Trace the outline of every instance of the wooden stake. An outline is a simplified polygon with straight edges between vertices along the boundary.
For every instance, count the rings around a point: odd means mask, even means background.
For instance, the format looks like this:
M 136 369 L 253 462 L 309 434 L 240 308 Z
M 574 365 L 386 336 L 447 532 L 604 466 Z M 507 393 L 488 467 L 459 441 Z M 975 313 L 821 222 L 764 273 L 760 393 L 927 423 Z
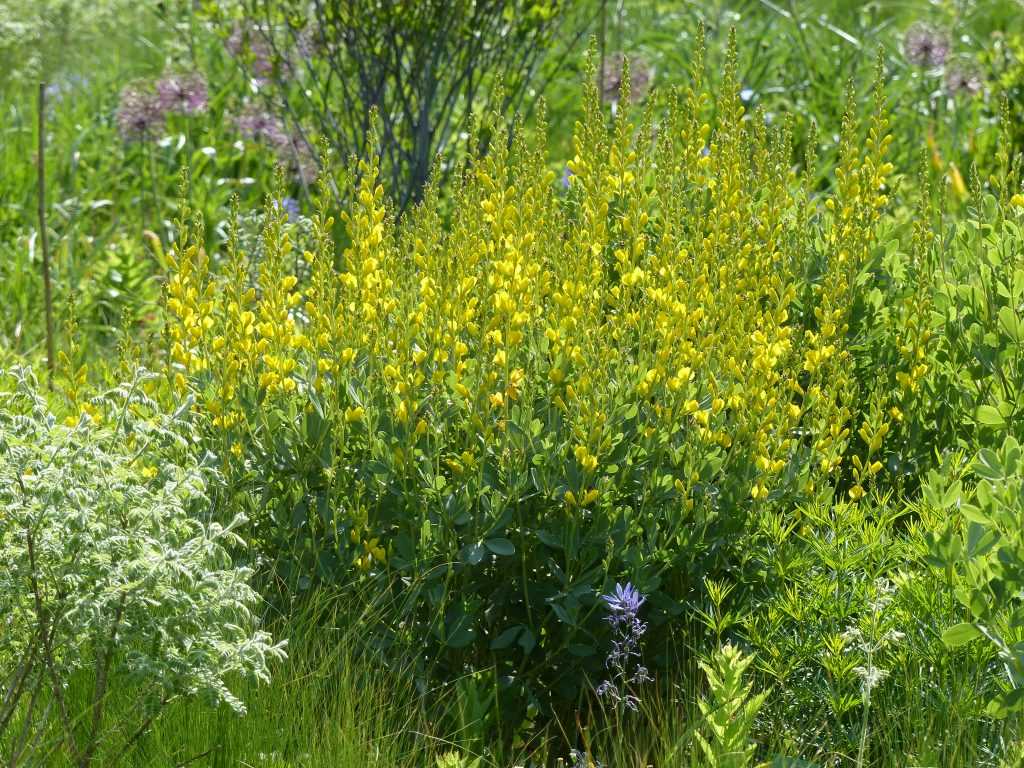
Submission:
M 46 221 L 45 151 L 46 140 L 45 125 L 45 112 L 46 82 L 40 82 L 38 96 L 38 150 L 37 161 L 38 183 L 38 206 L 39 232 L 42 255 L 46 333 L 48 383 L 52 390 L 55 365 L 53 317 L 53 304 L 50 259 Z

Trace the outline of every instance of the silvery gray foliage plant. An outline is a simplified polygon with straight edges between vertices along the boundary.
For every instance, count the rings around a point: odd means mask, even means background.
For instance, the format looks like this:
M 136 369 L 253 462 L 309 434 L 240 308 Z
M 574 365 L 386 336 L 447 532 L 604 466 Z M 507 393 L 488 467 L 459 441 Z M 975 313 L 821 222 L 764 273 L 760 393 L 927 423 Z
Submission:
M 228 681 L 246 678 L 268 681 L 268 664 L 285 656 L 284 646 L 259 629 L 252 611 L 259 597 L 249 585 L 250 570 L 233 565 L 228 549 L 241 542 L 235 530 L 245 522 L 241 516 L 224 525 L 215 522 L 208 489 L 212 474 L 188 452 L 186 407 L 173 416 L 162 415 L 142 390 L 149 374 L 142 373 L 91 404 L 102 419 L 84 417 L 71 425 L 57 420 L 26 370 L 0 375 L 0 762 L 7 767 L 46 765 L 61 751 L 74 766 L 117 765 L 171 701 L 186 698 L 245 712 L 245 705 L 230 691 Z

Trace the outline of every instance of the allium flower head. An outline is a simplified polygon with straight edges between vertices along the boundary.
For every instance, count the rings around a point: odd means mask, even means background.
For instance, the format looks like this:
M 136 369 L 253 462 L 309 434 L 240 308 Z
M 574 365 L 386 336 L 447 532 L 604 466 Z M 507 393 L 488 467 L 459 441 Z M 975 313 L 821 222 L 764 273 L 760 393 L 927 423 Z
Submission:
M 943 65 L 948 57 L 950 50 L 950 42 L 946 33 L 924 22 L 917 22 L 907 29 L 904 38 L 904 52 L 907 59 L 911 64 L 921 67 L 938 67 Z
M 246 139 L 262 142 L 279 149 L 289 147 L 290 141 L 283 125 L 279 118 L 254 106 L 248 106 L 236 120 L 238 129 Z
M 166 75 L 155 84 L 161 108 L 165 111 L 188 115 L 195 115 L 205 112 L 208 106 L 208 93 L 207 84 L 204 77 L 198 73 Z
M 121 92 L 119 104 L 116 115 L 116 119 L 120 133 L 126 141 L 140 140 L 151 137 L 155 128 L 165 119 L 165 114 L 157 94 L 142 85 L 134 84 L 126 86 Z
M 621 53 L 617 53 L 605 60 L 601 80 L 602 93 L 606 101 L 617 102 L 619 98 L 625 67 L 625 56 Z M 651 68 L 641 59 L 632 57 L 629 61 L 630 85 L 630 103 L 637 103 L 644 98 L 650 86 L 653 75 Z
M 248 24 L 244 25 L 236 22 L 230 35 L 225 42 L 225 46 L 229 53 L 238 58 L 250 53 L 253 74 L 260 78 L 265 78 L 273 72 L 273 60 L 271 47 L 258 28 Z
M 983 81 L 979 72 L 971 66 L 958 64 L 947 68 L 946 75 L 946 89 L 953 96 L 959 95 L 974 96 L 980 93 L 983 87 Z
M 286 153 L 287 164 L 294 177 L 304 185 L 309 186 L 315 183 L 319 173 L 319 163 L 314 151 L 303 137 L 298 136 L 287 139 L 282 151 Z

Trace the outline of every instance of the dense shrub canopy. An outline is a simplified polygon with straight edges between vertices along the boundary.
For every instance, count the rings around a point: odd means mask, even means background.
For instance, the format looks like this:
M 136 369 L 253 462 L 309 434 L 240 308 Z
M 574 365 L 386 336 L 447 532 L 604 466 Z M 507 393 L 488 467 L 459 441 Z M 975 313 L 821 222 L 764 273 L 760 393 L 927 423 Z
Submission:
M 847 119 L 835 195 L 819 201 L 792 168 L 789 129 L 745 118 L 733 59 L 713 126 L 697 60 L 692 89 L 669 99 L 665 120 L 636 122 L 624 105 L 607 127 L 592 84 L 564 191 L 546 166 L 544 153 L 496 123 L 496 138 L 454 192 L 447 226 L 436 193 L 395 228 L 373 162 L 363 163 L 342 218 L 345 247 L 335 252 L 326 208 L 316 217 L 314 249 L 295 255 L 284 215 L 269 207 L 256 286 L 240 250 L 210 258 L 184 228 L 167 294 L 176 388 L 197 396 L 229 474 L 257 490 L 254 542 L 294 585 L 349 579 L 354 569 L 412 590 L 401 635 L 433 637 L 451 671 L 497 657 L 518 685 L 540 675 L 552 690 L 572 698 L 582 680 L 579 669 L 600 675 L 601 624 L 595 614 L 598 590 L 620 576 L 633 579 L 650 596 L 660 622 L 679 613 L 704 576 L 734 567 L 739 533 L 766 508 L 837 495 L 857 501 L 875 484 L 897 423 L 893 414 L 923 372 L 902 358 L 860 380 L 853 348 L 878 246 L 878 219 L 888 203 L 887 118 L 880 89 L 868 124 Z M 292 273 L 295 261 L 308 264 L 309 280 Z
M 268 661 L 283 657 L 283 644 L 273 644 L 265 632 L 254 630 L 252 609 L 257 597 L 247 582 L 250 571 L 233 566 L 227 549 L 239 541 L 235 531 L 245 520 L 238 517 L 226 528 L 212 519 L 205 472 L 189 458 L 180 464 L 168 461 L 171 455 L 186 456 L 186 445 L 140 390 L 142 378 L 92 405 L 98 418 L 111 418 L 112 427 L 96 427 L 89 416 L 60 425 L 36 390 L 30 373 L 14 372 L 19 379 L 14 394 L 0 395 L 0 611 L 3 624 L 0 646 L 0 748 L 10 765 L 46 765 L 60 746 L 66 747 L 76 765 L 87 766 L 102 746 L 124 751 L 169 702 L 184 695 L 245 712 L 244 704 L 229 691 L 230 679 L 239 674 L 266 680 Z M 77 723 L 79 713 L 68 705 L 71 684 L 83 682 L 90 688 L 88 725 Z M 116 686 L 122 701 L 133 691 L 129 709 L 110 712 L 107 701 Z

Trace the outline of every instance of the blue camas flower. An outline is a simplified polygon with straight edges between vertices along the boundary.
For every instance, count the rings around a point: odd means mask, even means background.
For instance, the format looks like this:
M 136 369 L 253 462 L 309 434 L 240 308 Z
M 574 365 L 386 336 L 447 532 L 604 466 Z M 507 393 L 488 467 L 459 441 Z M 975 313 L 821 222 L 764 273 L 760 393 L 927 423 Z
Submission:
M 614 706 L 636 711 L 640 701 L 631 689 L 651 679 L 646 668 L 639 664 L 641 639 L 647 629 L 647 624 L 639 619 L 639 611 L 646 599 L 631 583 L 624 585 L 616 584 L 614 592 L 602 596 L 609 612 L 605 619 L 612 628 L 612 646 L 605 664 L 610 673 L 610 678 L 602 682 L 596 690 L 598 696 L 610 700 Z

